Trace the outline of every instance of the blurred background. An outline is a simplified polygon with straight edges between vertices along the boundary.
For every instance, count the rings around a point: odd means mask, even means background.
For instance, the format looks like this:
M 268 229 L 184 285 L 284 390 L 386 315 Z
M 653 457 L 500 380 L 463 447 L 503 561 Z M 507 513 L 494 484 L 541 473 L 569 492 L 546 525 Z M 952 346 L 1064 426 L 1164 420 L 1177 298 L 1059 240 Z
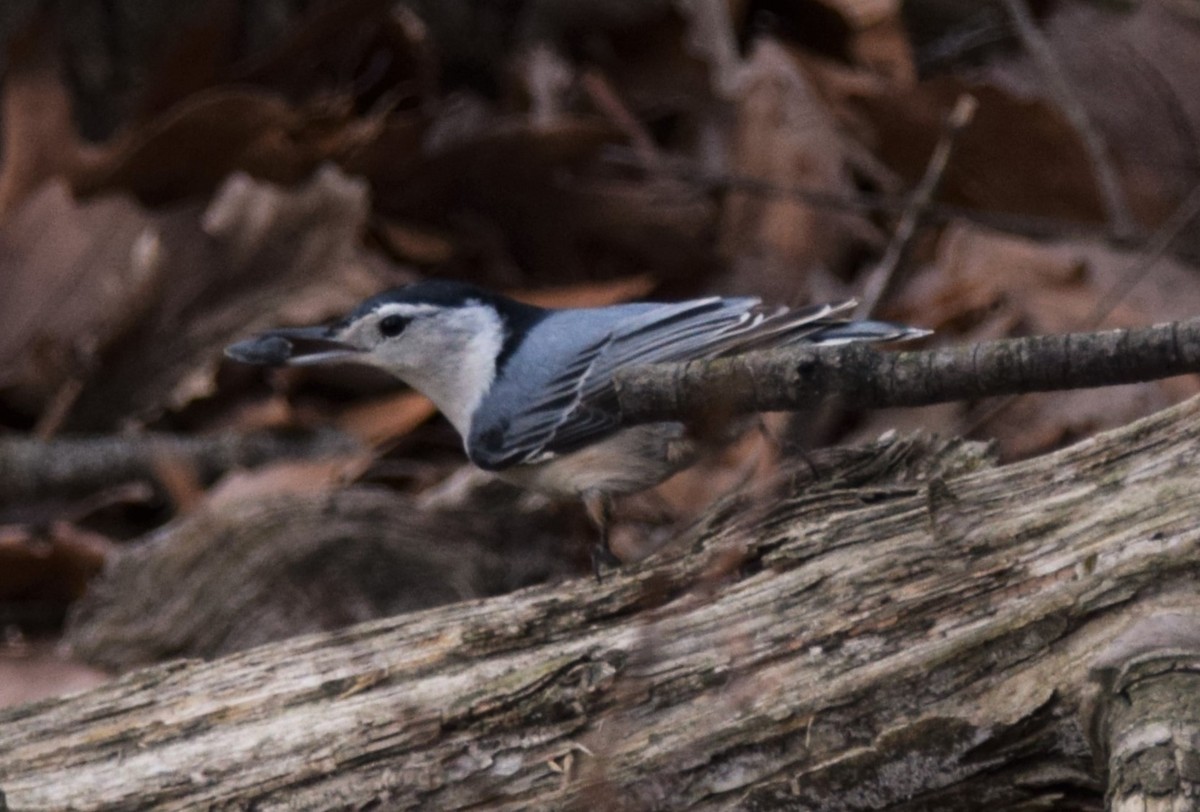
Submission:
M 937 330 L 933 345 L 1189 319 L 1200 311 L 1200 1 L 1006 0 L 966 3 L 943 0 L 503 0 L 324 0 L 6 0 L 0 7 L 0 661 L 0 706 L 87 686 L 129 667 L 179 656 L 215 656 L 265 641 L 586 573 L 592 531 L 578 505 L 549 503 L 490 481 L 467 467 L 458 437 L 422 397 L 368 370 L 253 369 L 224 361 L 221 347 L 260 328 L 329 320 L 378 290 L 430 276 L 464 279 L 546 306 L 594 306 L 632 299 L 744 293 L 787 304 L 860 297 L 875 315 Z M 796 461 L 832 445 L 870 442 L 892 428 L 991 442 L 1001 461 L 1035 455 L 1164 407 L 1198 391 L 1192 377 L 1134 386 L 867 414 L 841 402 L 806 415 L 770 415 L 758 429 L 653 491 L 620 503 L 613 547 L 629 559 L 671 542 L 712 504 L 736 492 L 754 495 Z

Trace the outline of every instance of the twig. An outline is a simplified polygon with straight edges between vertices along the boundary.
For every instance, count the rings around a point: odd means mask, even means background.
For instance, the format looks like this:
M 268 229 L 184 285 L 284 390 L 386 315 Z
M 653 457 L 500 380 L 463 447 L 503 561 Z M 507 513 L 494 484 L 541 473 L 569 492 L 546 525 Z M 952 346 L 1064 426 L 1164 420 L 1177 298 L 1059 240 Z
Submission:
M 696 167 L 673 156 L 663 156 L 660 164 L 648 165 L 629 147 L 609 146 L 602 150 L 602 159 L 611 166 L 663 174 L 712 192 L 740 192 L 767 197 L 789 198 L 838 211 L 902 214 L 909 203 L 908 197 L 880 193 L 860 192 L 852 196 L 809 187 L 774 183 L 764 179 L 731 173 L 714 172 Z M 1118 235 L 1089 223 L 1078 221 L 1066 221 L 1055 218 L 987 211 L 965 206 L 932 202 L 926 209 L 926 220 L 937 222 L 963 219 L 999 230 L 1030 237 L 1099 237 L 1122 244 L 1134 242 L 1146 235 Z
M 1126 236 L 1133 232 L 1134 224 L 1118 178 L 1109 158 L 1108 149 L 1103 137 L 1097 129 L 1047 40 L 1038 28 L 1024 0 L 1002 0 L 1012 21 L 1016 34 L 1042 71 L 1049 83 L 1052 93 L 1068 119 L 1083 141 L 1099 187 L 1109 224 L 1117 235 Z
M 353 452 L 361 448 L 353 440 L 338 432 L 324 432 L 304 438 L 290 438 L 262 432 L 251 434 L 227 434 L 191 437 L 163 434 L 120 436 L 65 437 L 46 441 L 22 437 L 0 438 L 0 504 L 9 504 L 50 495 L 67 496 L 134 479 L 158 480 L 156 473 L 165 461 L 181 461 L 205 481 L 233 467 L 252 467 L 279 458 L 312 458 Z
M 1118 385 L 1200 372 L 1200 320 L 1137 329 L 1018 338 L 924 351 L 880 352 L 865 344 L 819 347 L 804 347 L 712 360 L 632 369 L 617 376 L 617 397 L 625 425 L 675 419 L 713 419 L 714 415 L 806 409 L 837 393 L 856 407 L 906 407 L 1011 394 Z
M 859 307 L 854 311 L 857 318 L 866 318 L 876 312 L 881 302 L 889 298 L 899 280 L 899 270 L 906 259 L 919 226 L 926 213 L 941 182 L 958 135 L 970 123 L 978 106 L 975 98 L 969 94 L 962 94 L 944 122 L 941 134 L 924 173 L 905 208 L 885 253 L 865 284 Z
M 1200 215 L 1200 184 L 1197 184 L 1180 204 L 1155 232 L 1144 248 L 1142 257 L 1123 272 L 1120 279 L 1099 299 L 1084 325 L 1086 329 L 1095 329 L 1146 275 L 1149 271 L 1167 252 L 1186 227 Z
M 628 137 L 632 146 L 642 163 L 650 167 L 658 166 L 661 160 L 660 154 L 651 135 L 626 104 L 604 74 L 595 69 L 589 69 L 580 76 L 580 85 L 593 104 Z
M 1122 272 L 1120 279 L 1103 294 L 1081 326 L 1085 329 L 1096 329 L 1121 301 L 1127 296 L 1146 274 L 1167 252 L 1186 227 L 1200 214 L 1200 184 L 1197 184 L 1185 199 L 1156 231 L 1145 247 L 1141 258 Z M 1010 407 L 1019 399 L 1021 395 L 1015 395 L 997 402 L 973 420 L 963 434 L 969 437 Z

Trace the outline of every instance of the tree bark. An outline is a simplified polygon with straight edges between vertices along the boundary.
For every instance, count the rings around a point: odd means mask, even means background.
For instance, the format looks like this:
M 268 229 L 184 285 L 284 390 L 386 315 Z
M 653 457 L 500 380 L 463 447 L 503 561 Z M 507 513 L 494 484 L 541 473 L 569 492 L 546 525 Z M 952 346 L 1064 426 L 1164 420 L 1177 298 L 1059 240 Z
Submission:
M 1131 717 L 1114 713 L 1103 686 L 1150 685 L 1151 661 L 1182 657 L 1178 638 L 1143 636 L 1139 647 L 1122 644 L 1136 624 L 1200 614 L 1200 400 L 1191 402 L 1045 457 L 996 468 L 972 446 L 883 439 L 865 455 L 846 452 L 838 473 L 800 468 L 764 498 L 736 497 L 718 506 L 666 552 L 596 582 L 585 579 L 429 610 L 273 644 L 210 662 L 184 661 L 141 670 L 83 695 L 0 712 L 0 786 L 13 809 L 188 809 L 222 806 L 262 809 L 388 808 L 593 809 L 1099 809 L 1104 805 L 1107 765 L 1131 754 Z M 1171 718 L 1179 686 L 1137 692 L 1160 719 Z M 1192 777 L 1192 750 L 1171 756 Z
M 349 454 L 362 449 L 352 437 L 334 432 L 325 432 L 301 438 L 264 433 L 226 433 L 203 436 L 146 433 L 130 436 L 97 435 L 46 440 L 19 436 L 0 436 L 0 505 L 13 504 L 51 496 L 68 497 L 94 492 L 103 487 L 131 480 L 158 480 L 161 465 L 174 464 L 183 465 L 201 481 L 209 481 L 234 467 L 255 467 L 277 459 L 307 459 Z
M 635 367 L 617 373 L 616 397 L 623 423 L 628 425 L 684 418 L 699 421 L 757 412 L 809 409 L 835 394 L 856 408 L 917 406 L 988 397 L 1135 383 L 1200 372 L 1200 322 L 1192 320 L 1141 328 L 1009 338 L 930 350 L 881 352 L 864 343 L 823 346 L 803 345 L 721 358 Z
M 1106 800 L 1112 812 L 1184 812 L 1195 808 L 1200 800 L 1200 612 L 1164 612 L 1137 622 L 1110 645 L 1093 668 L 1093 676 L 1101 688 L 1092 717 L 1092 742 L 1095 753 L 1107 763 L 1110 777 Z

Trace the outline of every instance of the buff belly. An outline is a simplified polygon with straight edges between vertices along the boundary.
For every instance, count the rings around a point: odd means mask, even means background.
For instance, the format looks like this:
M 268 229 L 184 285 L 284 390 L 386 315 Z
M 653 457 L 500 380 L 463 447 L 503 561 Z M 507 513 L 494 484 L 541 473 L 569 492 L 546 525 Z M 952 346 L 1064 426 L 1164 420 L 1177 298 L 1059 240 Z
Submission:
M 516 466 L 496 473 L 502 479 L 520 487 L 559 497 L 594 494 L 617 495 L 636 492 L 652 487 L 693 462 L 696 457 L 696 445 L 687 437 L 682 423 L 660 423 L 632 427 L 600 442 L 546 461 Z

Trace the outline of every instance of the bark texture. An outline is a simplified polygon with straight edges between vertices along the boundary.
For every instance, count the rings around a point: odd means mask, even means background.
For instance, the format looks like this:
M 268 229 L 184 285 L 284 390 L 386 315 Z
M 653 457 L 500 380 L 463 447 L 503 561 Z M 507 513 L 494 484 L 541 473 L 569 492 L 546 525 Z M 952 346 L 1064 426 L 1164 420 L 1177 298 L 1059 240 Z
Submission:
M 856 408 L 905 407 L 997 396 L 1134 383 L 1200 372 L 1200 320 L 1135 329 L 1012 338 L 923 351 L 881 352 L 861 343 L 826 347 L 798 347 L 717 359 L 635 368 L 618 374 L 617 393 L 623 422 L 631 424 L 678 419 L 681 415 L 700 420 L 754 412 L 799 410 L 813 407 L 830 396 L 839 395 Z
M 91 664 L 119 670 L 176 657 L 216 657 L 302 633 L 333 630 L 353 623 L 499 593 L 571 573 L 572 549 L 564 549 L 562 522 L 539 521 L 508 508 L 501 516 L 476 511 L 423 509 L 390 489 L 356 485 L 327 492 L 322 489 L 251 496 L 210 504 L 156 532 L 151 539 L 119 550 L 72 609 L 64 637 L 75 655 Z
M 1109 646 L 1092 672 L 1101 688 L 1093 722 L 1093 746 L 1098 755 L 1106 761 L 1110 777 L 1106 799 L 1112 812 L 1184 812 L 1200 806 L 1200 612 L 1165 612 L 1136 623 Z
M 1111 652 L 1135 624 L 1200 612 L 1200 477 L 1200 401 L 1194 401 L 1044 458 L 992 467 L 974 446 L 888 439 L 810 480 L 805 468 L 762 499 L 737 498 L 717 507 L 667 552 L 596 583 L 588 579 L 435 609 L 277 643 L 211 662 L 184 661 L 142 670 L 86 694 L 0 713 L 0 785 L 13 809 L 190 809 L 215 805 L 262 809 L 389 808 L 592 809 L 1101 809 L 1108 761 L 1088 743 L 1125 724 L 1104 713 L 1095 675 L 1113 669 Z M 1176 701 L 1175 690 L 1144 698 L 1155 706 Z

